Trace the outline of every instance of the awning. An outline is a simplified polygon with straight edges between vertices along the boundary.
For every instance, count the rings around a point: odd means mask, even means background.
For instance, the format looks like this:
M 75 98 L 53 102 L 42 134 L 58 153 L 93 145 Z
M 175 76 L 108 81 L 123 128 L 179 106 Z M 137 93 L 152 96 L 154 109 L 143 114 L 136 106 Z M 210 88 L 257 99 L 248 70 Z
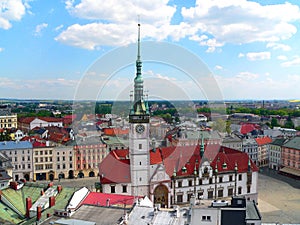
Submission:
M 297 176 L 299 176 L 300 178 L 300 170 L 292 169 L 294 168 L 285 167 L 281 169 L 280 168 L 280 172 L 291 174 Z

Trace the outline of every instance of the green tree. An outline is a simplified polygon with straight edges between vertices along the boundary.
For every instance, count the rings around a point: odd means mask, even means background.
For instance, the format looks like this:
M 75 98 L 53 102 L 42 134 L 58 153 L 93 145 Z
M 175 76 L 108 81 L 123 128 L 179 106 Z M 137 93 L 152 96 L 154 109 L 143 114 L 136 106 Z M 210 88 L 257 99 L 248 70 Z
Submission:
M 225 121 L 222 119 L 216 119 L 218 120 L 214 121 L 213 126 L 212 125 L 213 130 L 216 130 L 223 133 L 226 132 L 226 121 Z
M 276 118 L 272 118 L 271 121 L 271 126 L 272 128 L 275 127 L 279 126 L 278 122 Z
M 294 128 L 294 125 L 292 121 L 290 115 L 287 119 L 287 120 L 284 126 L 286 128 Z

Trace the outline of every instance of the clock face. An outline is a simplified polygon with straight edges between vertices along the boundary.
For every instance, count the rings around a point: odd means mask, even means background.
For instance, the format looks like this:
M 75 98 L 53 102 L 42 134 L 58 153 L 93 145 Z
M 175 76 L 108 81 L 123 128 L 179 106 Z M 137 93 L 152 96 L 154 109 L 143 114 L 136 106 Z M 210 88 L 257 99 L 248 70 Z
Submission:
M 135 129 L 137 133 L 142 134 L 145 130 L 145 126 L 143 125 L 137 125 Z

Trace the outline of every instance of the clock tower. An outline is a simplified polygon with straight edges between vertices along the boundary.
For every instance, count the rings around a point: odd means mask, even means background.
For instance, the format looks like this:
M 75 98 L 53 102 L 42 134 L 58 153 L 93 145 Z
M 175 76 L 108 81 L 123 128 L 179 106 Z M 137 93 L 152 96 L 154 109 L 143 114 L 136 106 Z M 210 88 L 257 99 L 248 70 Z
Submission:
M 136 65 L 136 75 L 134 81 L 134 96 L 132 104 L 129 115 L 130 132 L 129 133 L 129 146 L 130 162 L 131 184 L 131 194 L 135 196 L 149 196 L 149 181 L 150 177 L 149 172 L 150 168 L 149 137 L 149 117 L 150 117 L 148 104 L 146 100 L 145 102 L 143 91 L 142 64 L 140 53 L 140 24 L 138 24 L 138 47 Z

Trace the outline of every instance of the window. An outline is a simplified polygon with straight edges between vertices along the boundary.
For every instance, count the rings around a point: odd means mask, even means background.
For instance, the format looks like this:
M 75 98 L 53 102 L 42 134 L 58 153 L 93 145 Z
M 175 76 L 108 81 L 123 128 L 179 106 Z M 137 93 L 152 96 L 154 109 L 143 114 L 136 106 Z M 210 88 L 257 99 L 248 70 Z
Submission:
M 139 144 L 139 149 L 142 149 L 142 144 Z
M 37 163 L 38 162 L 38 158 L 35 158 L 35 162 Z
M 219 177 L 219 183 L 222 183 L 223 181 L 223 177 Z
M 43 155 L 43 151 L 40 151 L 40 155 Z
M 182 181 L 178 181 L 178 187 L 182 187 Z
M 209 184 L 212 184 L 213 182 L 212 178 L 209 178 Z
M 238 187 L 238 194 L 242 194 L 242 187 Z
M 66 167 L 64 163 L 63 165 L 63 169 L 67 168 Z
M 247 193 L 250 193 L 251 191 L 251 186 L 249 186 L 251 185 L 247 186 Z
M 70 163 L 69 168 L 72 168 L 72 163 Z
M 189 180 L 188 183 L 189 186 L 193 186 L 193 181 L 191 180 Z
M 223 189 L 219 189 L 221 190 L 218 190 L 218 197 L 223 197 Z
M 17 161 L 17 157 L 15 157 L 15 161 Z
M 62 160 L 65 161 L 65 156 L 64 157 L 63 155 Z
M 178 195 L 177 196 L 177 203 L 182 203 L 183 201 L 183 196 L 184 195 L 180 194 Z
M 15 169 L 17 170 L 18 169 L 18 165 L 15 165 Z
M 32 168 L 31 167 L 31 164 L 28 164 L 28 169 Z
M 229 188 L 228 191 L 228 196 L 233 196 L 233 188 Z
M 115 186 L 111 186 L 111 193 L 115 193 Z
M 213 190 L 208 190 L 208 199 L 213 199 Z
M 60 157 L 57 157 L 57 161 L 60 161 Z
M 27 160 L 30 161 L 30 156 L 29 157 L 28 155 Z
M 211 220 L 211 216 L 202 216 L 202 221 L 210 221 Z
M 239 174 L 238 179 L 240 182 L 242 179 L 242 174 Z
M 72 156 L 71 157 L 70 155 L 69 160 L 72 161 Z
M 202 179 L 199 179 L 199 185 L 202 185 Z
M 58 163 L 57 168 L 58 169 L 60 169 L 60 165 Z
M 125 193 L 127 192 L 127 185 L 123 185 L 122 188 L 122 192 Z
M 229 181 L 233 181 L 233 176 L 231 175 L 229 175 Z

